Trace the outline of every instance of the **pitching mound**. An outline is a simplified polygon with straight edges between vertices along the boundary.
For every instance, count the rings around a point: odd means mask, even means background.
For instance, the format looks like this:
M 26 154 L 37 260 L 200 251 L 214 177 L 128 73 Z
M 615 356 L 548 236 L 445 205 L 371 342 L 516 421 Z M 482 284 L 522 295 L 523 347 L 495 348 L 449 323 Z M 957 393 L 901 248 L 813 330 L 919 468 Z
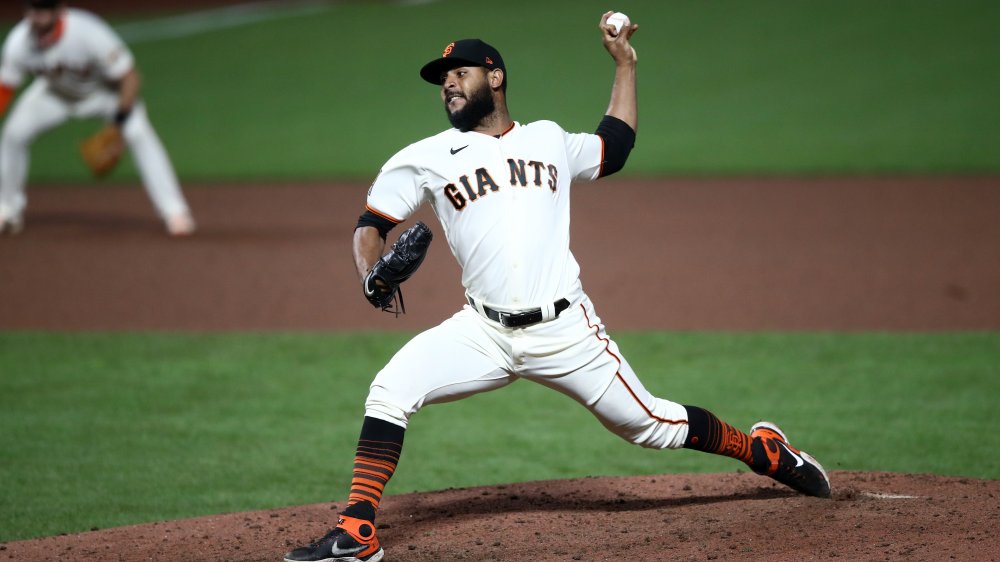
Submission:
M 1000 481 L 882 473 L 833 472 L 834 496 L 828 500 L 800 496 L 751 473 L 592 478 L 526 483 L 386 497 L 377 527 L 389 561 L 430 562 L 457 560 L 484 561 L 567 560 L 797 560 L 837 558 L 847 560 L 995 560 L 1000 554 L 1000 540 L 993 531 L 1000 521 Z M 334 523 L 339 504 L 317 505 L 171 521 L 9 543 L 0 547 L 0 560 L 148 561 L 163 560 L 276 561 L 289 549 L 321 536 Z

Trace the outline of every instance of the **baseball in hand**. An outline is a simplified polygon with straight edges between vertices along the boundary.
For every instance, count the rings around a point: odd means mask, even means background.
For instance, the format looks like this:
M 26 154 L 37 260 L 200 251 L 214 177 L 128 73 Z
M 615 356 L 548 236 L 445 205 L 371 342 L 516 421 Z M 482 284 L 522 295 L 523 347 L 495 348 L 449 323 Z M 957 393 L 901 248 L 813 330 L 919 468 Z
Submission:
M 620 12 L 616 12 L 608 17 L 607 24 L 611 25 L 615 28 L 613 33 L 610 35 L 616 36 L 620 33 L 622 29 L 630 26 L 630 21 L 627 15 Z

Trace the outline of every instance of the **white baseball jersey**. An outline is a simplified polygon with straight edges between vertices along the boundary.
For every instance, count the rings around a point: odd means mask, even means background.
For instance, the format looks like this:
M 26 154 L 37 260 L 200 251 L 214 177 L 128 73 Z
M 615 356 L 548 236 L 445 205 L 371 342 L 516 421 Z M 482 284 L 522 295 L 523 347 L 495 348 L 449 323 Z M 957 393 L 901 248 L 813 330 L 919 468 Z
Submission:
M 420 334 L 406 344 L 374 378 L 366 404 L 366 415 L 406 427 L 411 416 L 426 405 L 448 401 L 499 388 L 524 377 L 558 390 L 584 405 L 610 430 L 630 442 L 653 448 L 679 448 L 687 435 L 686 410 L 680 404 L 657 398 L 647 391 L 606 332 L 579 280 L 579 267 L 569 248 L 571 183 L 574 179 L 591 180 L 600 177 L 604 145 L 600 135 L 568 133 L 551 121 L 542 121 L 524 125 L 516 123 L 500 137 L 451 129 L 402 149 L 386 163 L 369 191 L 367 209 L 397 223 L 409 217 L 425 200 L 433 206 L 463 273 L 463 285 L 477 307 L 468 305 L 443 323 Z M 514 329 L 484 316 L 483 304 L 491 308 L 515 313 L 548 308 L 539 322 Z M 567 299 L 571 305 L 557 316 L 552 314 L 554 300 Z
M 508 310 L 531 309 L 579 294 L 579 267 L 569 248 L 570 190 L 572 179 L 597 179 L 603 157 L 603 140 L 595 134 L 570 134 L 549 120 L 522 125 L 516 122 L 500 137 L 451 129 L 406 147 L 387 162 L 369 191 L 368 209 L 398 223 L 409 217 L 424 200 L 431 204 L 442 225 L 450 247 L 463 270 L 463 284 L 469 296 L 493 308 Z
M 53 92 L 71 99 L 79 100 L 112 82 L 120 80 L 134 65 L 133 56 L 125 44 L 109 26 L 95 15 L 82 10 L 67 8 L 61 21 L 62 33 L 58 41 L 48 48 L 39 49 L 26 19 L 17 24 L 8 35 L 3 48 L 3 58 L 0 64 L 0 82 L 15 88 L 20 87 L 27 76 L 45 76 Z

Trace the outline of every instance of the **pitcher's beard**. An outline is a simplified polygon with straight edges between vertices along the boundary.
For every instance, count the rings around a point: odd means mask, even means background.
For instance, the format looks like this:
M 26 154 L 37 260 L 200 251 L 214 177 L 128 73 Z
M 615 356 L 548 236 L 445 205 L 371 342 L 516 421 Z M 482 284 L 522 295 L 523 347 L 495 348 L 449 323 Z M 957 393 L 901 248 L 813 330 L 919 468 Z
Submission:
M 445 104 L 446 113 L 452 126 L 464 132 L 474 129 L 481 124 L 482 120 L 493 113 L 495 110 L 495 104 L 488 84 L 483 84 L 483 86 L 473 92 L 471 96 L 467 98 L 465 106 L 461 109 L 454 112 L 448 111 L 447 104 Z

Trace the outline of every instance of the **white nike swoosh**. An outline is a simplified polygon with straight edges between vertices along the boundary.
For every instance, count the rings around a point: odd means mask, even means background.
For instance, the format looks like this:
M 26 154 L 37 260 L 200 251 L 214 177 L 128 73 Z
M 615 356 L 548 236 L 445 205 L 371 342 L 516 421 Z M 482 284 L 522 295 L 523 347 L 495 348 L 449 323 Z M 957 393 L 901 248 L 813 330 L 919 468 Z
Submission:
M 336 540 L 331 547 L 331 556 L 337 557 L 349 555 L 353 555 L 359 553 L 367 547 L 366 545 L 362 545 L 354 548 L 346 549 L 341 549 L 338 545 Z
M 797 460 L 796 468 L 801 466 L 805 463 L 801 456 L 792 451 L 789 447 L 782 442 L 778 441 L 779 445 L 780 445 L 790 454 Z

